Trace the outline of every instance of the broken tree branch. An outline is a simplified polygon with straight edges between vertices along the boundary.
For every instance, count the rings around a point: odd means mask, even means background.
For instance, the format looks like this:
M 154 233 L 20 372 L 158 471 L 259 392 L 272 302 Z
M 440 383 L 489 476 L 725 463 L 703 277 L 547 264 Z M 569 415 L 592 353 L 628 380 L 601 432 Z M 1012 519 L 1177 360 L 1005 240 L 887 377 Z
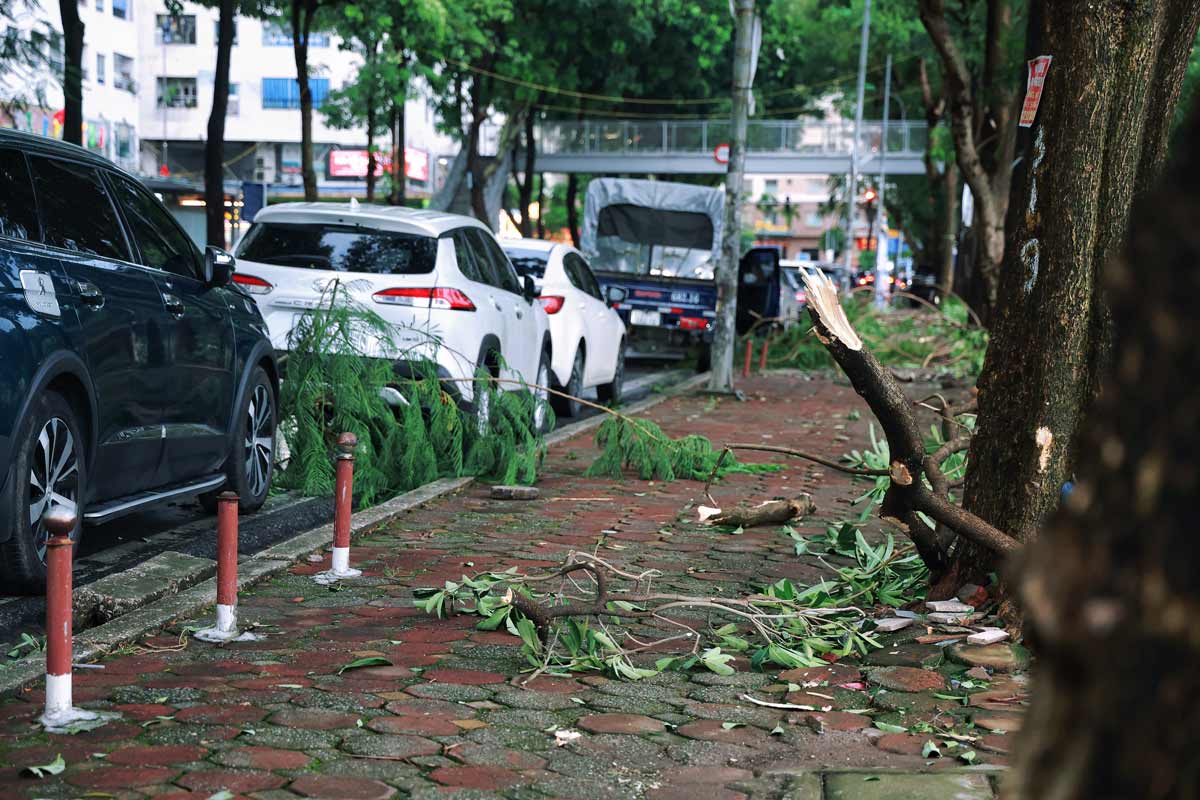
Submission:
M 864 477 L 880 477 L 889 475 L 889 470 L 852 468 L 822 457 L 789 448 L 771 445 L 744 443 L 730 443 L 726 445 L 726 450 L 739 449 L 779 453 L 807 460 L 838 471 L 847 474 Z
M 809 495 L 803 494 L 794 499 L 766 501 L 757 505 L 748 507 L 742 506 L 718 514 L 706 520 L 712 524 L 739 527 L 750 527 L 769 524 L 777 524 L 808 515 L 814 512 L 816 508 Z

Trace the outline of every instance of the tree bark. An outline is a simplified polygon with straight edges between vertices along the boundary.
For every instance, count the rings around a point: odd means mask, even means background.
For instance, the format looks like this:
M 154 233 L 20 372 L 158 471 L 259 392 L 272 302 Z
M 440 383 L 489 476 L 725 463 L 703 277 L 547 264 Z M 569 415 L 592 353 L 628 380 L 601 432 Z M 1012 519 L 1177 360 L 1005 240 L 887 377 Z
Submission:
M 480 130 L 483 122 L 486 118 L 486 110 L 483 97 L 482 77 L 476 76 L 469 91 L 470 101 L 470 119 L 467 146 L 467 175 L 470 182 L 470 195 L 472 212 L 476 218 L 492 227 L 493 223 L 489 221 L 484 191 L 486 182 L 483 162 L 480 153 Z
M 543 173 L 538 173 L 538 202 L 539 212 L 536 229 L 537 238 L 542 239 L 546 238 L 545 218 L 546 212 L 545 178 Z
M 1011 232 L 990 344 L 979 383 L 978 431 L 971 446 L 964 507 L 1024 543 L 1033 540 L 1050 512 L 1059 506 L 1061 487 L 1075 471 L 1079 427 L 1093 400 L 1108 350 L 1109 333 L 1099 277 L 1124 240 L 1132 200 L 1157 177 L 1167 142 L 1167 126 L 1148 122 L 1172 117 L 1200 14 L 1192 0 L 1176 0 L 1133 7 L 1121 0 L 1098 2 L 1084 15 L 1068 0 L 1036 0 L 1031 6 L 1030 53 L 1053 55 L 1036 126 L 1026 133 L 1009 222 Z M 960 582 L 982 579 L 997 566 L 992 554 L 965 544 L 956 551 L 953 570 Z
M 77 0 L 60 0 L 59 5 L 64 37 L 64 74 L 63 78 L 64 108 L 63 141 L 82 146 L 82 129 L 83 125 L 82 104 L 82 57 L 85 25 L 80 19 Z
M 407 86 L 404 86 L 400 95 L 397 99 L 393 117 L 392 132 L 393 144 L 392 179 L 391 193 L 388 202 L 393 205 L 404 205 L 406 201 L 406 114 Z
M 524 123 L 524 162 L 522 179 L 518 184 L 519 196 L 518 200 L 521 212 L 520 230 L 523 237 L 532 237 L 534 229 L 531 216 L 531 207 L 533 200 L 534 174 L 536 155 L 535 132 L 535 116 L 532 108 L 526 115 Z
M 958 199 L 960 190 L 957 163 L 948 162 L 939 178 L 943 185 L 944 201 L 941 220 L 935 224 L 935 234 L 940 238 L 936 249 L 938 270 L 938 286 L 943 298 L 949 297 L 954 291 L 955 257 L 955 244 L 957 237 L 959 213 Z
M 1200 658 L 1200 554 L 1195 533 L 1195 499 L 1200 490 L 1195 458 L 1200 446 L 1197 382 L 1180 378 L 1200 371 L 1200 331 L 1192 293 L 1179 282 L 1193 283 L 1200 244 L 1193 232 L 1200 207 L 1195 188 L 1200 182 L 1200 115 L 1194 111 L 1162 188 L 1137 204 L 1124 257 L 1114 261 L 1105 274 L 1120 351 L 1085 429 L 1080 450 L 1095 455 L 1080 463 L 1079 481 L 1065 506 L 1029 554 L 1021 593 L 1027 615 L 1027 634 L 1038 650 L 1032 705 L 1016 745 L 1014 768 L 1002 785 L 1006 798 L 1135 798 L 1155 800 L 1196 796 L 1200 784 L 1200 761 L 1191 734 L 1200 724 L 1200 684 L 1195 667 Z M 1178 14 L 1171 23 L 1181 31 L 1160 31 L 1137 47 L 1156 45 L 1175 53 L 1173 38 L 1186 36 L 1195 10 L 1164 2 Z M 1146 86 L 1154 113 L 1141 129 L 1147 145 L 1162 139 L 1159 111 L 1170 103 L 1153 83 Z M 1169 72 L 1186 63 L 1166 64 Z
M 577 205 L 578 199 L 578 177 L 576 173 L 570 173 L 568 177 L 565 198 L 568 227 L 573 246 L 579 249 L 581 240 L 580 236 L 579 217 Z
M 291 9 L 293 52 L 298 81 L 301 117 L 301 152 L 302 172 L 305 200 L 312 203 L 318 200 L 318 191 L 315 172 L 313 165 L 313 104 L 307 62 L 309 39 L 312 22 L 318 5 L 316 0 L 292 0 Z
M 229 90 L 229 79 L 235 20 L 235 0 L 220 0 L 219 7 L 217 50 L 212 106 L 207 125 L 207 137 L 205 145 L 205 194 L 206 240 L 208 245 L 226 248 L 224 200 L 224 142 Z
M 721 256 L 716 269 L 717 309 L 711 355 L 710 391 L 731 392 L 733 388 L 733 366 L 738 275 L 741 245 L 741 219 L 749 96 L 751 89 L 751 53 L 755 11 L 755 0 L 736 0 L 736 40 L 732 88 L 732 132 L 725 195 L 725 216 Z
M 369 203 L 374 201 L 376 189 L 376 168 L 377 162 L 374 138 L 377 122 L 377 112 L 375 108 L 375 98 L 373 92 L 369 92 L 367 99 L 366 121 L 367 125 L 367 152 L 368 156 L 366 182 L 366 199 Z

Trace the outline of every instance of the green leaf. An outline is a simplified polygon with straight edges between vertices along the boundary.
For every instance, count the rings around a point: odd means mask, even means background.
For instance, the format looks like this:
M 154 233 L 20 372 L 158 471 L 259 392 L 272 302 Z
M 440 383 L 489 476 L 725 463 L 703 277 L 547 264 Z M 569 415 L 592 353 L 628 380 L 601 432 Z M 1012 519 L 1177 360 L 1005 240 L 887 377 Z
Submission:
M 778 725 L 770 731 L 770 735 L 781 735 L 786 732 L 782 725 Z
M 927 740 L 924 744 L 922 752 L 922 758 L 941 758 L 941 752 L 934 740 Z
M 505 622 L 511 610 L 511 607 L 506 607 L 492 613 L 488 618 L 480 621 L 476 626 L 477 630 L 488 631 L 496 630 L 499 626 Z
M 235 796 L 233 793 L 227 790 L 221 790 L 207 797 L 207 800 L 232 800 Z
M 61 754 L 58 754 L 53 761 L 47 764 L 34 766 L 25 767 L 22 772 L 39 778 L 44 778 L 48 776 L 58 775 L 64 771 L 66 767 L 66 763 Z
M 740 535 L 744 533 L 744 526 L 739 526 L 730 532 L 733 535 Z
M 703 652 L 700 657 L 701 663 L 711 671 L 719 675 L 728 676 L 735 674 L 736 670 L 727 663 L 731 661 L 736 657 L 730 654 L 723 653 L 720 648 L 712 648 Z
M 904 733 L 909 732 L 907 728 L 902 726 L 879 721 L 874 721 L 874 727 L 887 733 Z
M 339 675 L 347 671 L 362 668 L 378 666 L 390 666 L 394 663 L 386 658 L 378 656 L 371 656 L 358 659 L 342 666 L 338 671 Z
M 740 727 L 744 727 L 744 723 L 727 722 L 723 722 L 721 727 L 725 730 L 730 730 L 735 729 Z
M 957 758 L 967 764 L 973 764 L 977 758 L 977 753 L 973 750 L 967 750 L 958 754 Z

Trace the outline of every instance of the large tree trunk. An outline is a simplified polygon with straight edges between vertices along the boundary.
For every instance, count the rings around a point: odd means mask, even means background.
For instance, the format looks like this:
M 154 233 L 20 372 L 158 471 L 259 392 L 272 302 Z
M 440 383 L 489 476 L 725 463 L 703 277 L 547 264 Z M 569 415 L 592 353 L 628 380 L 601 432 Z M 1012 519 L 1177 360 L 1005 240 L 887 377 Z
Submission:
M 521 213 L 520 228 L 523 237 L 532 237 L 534 230 L 533 222 L 531 216 L 531 206 L 533 201 L 534 173 L 536 158 L 535 129 L 535 122 L 534 113 L 532 109 L 525 116 L 524 133 L 524 162 L 522 179 L 518 184 L 519 196 L 518 201 Z
M 470 183 L 469 187 L 472 212 L 475 217 L 491 227 L 495 223 L 489 222 L 484 190 L 486 182 L 483 160 L 480 154 L 480 136 L 482 123 L 486 118 L 486 111 L 482 94 L 482 78 L 477 76 L 473 81 L 470 91 L 470 118 L 467 145 L 467 176 Z
M 1124 240 L 1132 199 L 1157 176 L 1167 143 L 1167 121 L 1173 114 L 1200 12 L 1192 0 L 1173 0 L 1131 8 L 1124 0 L 1097 2 L 1086 15 L 1068 0 L 1034 0 L 1030 14 L 1029 55 L 1048 54 L 1054 57 L 1036 125 L 1027 135 L 1014 188 L 1009 242 L 992 336 L 979 386 L 978 431 L 972 443 L 964 507 L 1023 542 L 1032 541 L 1049 513 L 1059 505 L 1061 488 L 1074 472 L 1080 424 L 1094 396 L 1109 337 L 1099 277 Z M 952 570 L 959 580 L 978 580 L 997 569 L 994 555 L 972 546 L 958 547 Z
M 224 200 L 224 139 L 229 90 L 229 78 L 235 19 L 235 0 L 220 0 L 219 9 L 217 53 L 212 106 L 207 126 L 207 137 L 205 145 L 205 186 L 206 240 L 208 245 L 226 248 Z
M 407 86 L 403 86 L 400 95 L 396 100 L 396 106 L 394 110 L 392 128 L 393 150 L 391 192 L 388 202 L 393 205 L 404 205 L 406 198 L 406 112 Z
M 1032 706 L 1016 746 L 1015 768 L 1002 785 L 1007 798 L 1138 798 L 1142 800 L 1195 797 L 1200 786 L 1200 762 L 1192 733 L 1200 726 L 1200 615 L 1200 559 L 1195 520 L 1200 477 L 1194 465 L 1200 446 L 1200 384 L 1190 378 L 1200 372 L 1200 328 L 1193 301 L 1200 242 L 1193 233 L 1200 210 L 1200 114 L 1194 113 L 1162 189 L 1140 203 L 1132 221 L 1129 251 L 1105 273 L 1120 351 L 1080 442 L 1090 458 L 1081 459 L 1079 481 L 1066 507 L 1030 552 L 1021 587 L 1030 636 L 1038 650 Z M 1162 47 L 1178 57 L 1177 43 L 1194 27 L 1195 10 L 1164 2 L 1175 11 L 1179 31 L 1155 31 L 1137 47 Z M 1171 117 L 1160 113 L 1171 102 L 1150 82 L 1154 123 Z M 1147 144 L 1159 134 L 1146 130 Z
M 732 133 L 725 191 L 725 215 L 721 257 L 716 268 L 717 309 L 711 353 L 710 391 L 731 392 L 733 388 L 733 360 L 739 263 L 741 247 L 741 209 L 744 191 L 744 169 L 746 146 L 748 103 L 751 87 L 752 45 L 755 11 L 755 0 L 736 0 L 737 28 L 732 87 Z
M 939 290 L 944 298 L 950 296 L 954 290 L 955 254 L 955 244 L 957 237 L 959 210 L 958 196 L 960 191 L 957 164 L 949 161 L 940 177 L 944 191 L 944 202 L 941 219 L 935 222 L 935 234 L 938 238 L 938 245 L 936 249 Z
M 318 200 L 318 191 L 315 172 L 313 165 L 313 104 L 307 64 L 309 37 L 313 17 L 316 10 L 316 0 L 292 0 L 291 8 L 293 51 L 298 81 L 301 117 L 301 152 L 302 172 L 305 200 L 312 203 Z
M 366 118 L 367 126 L 367 148 L 368 158 L 366 180 L 366 199 L 369 203 L 374 201 L 376 189 L 376 168 L 377 162 L 374 138 L 377 122 L 377 114 L 373 93 L 368 93 Z
M 64 108 L 63 141 L 82 146 L 82 58 L 84 35 L 84 26 L 78 13 L 78 3 L 74 0 L 60 0 L 59 4 L 64 40 L 64 73 L 63 80 Z
M 578 175 L 571 172 L 568 176 L 565 198 L 568 227 L 573 246 L 579 249 L 581 240 L 580 233 L 578 207 Z

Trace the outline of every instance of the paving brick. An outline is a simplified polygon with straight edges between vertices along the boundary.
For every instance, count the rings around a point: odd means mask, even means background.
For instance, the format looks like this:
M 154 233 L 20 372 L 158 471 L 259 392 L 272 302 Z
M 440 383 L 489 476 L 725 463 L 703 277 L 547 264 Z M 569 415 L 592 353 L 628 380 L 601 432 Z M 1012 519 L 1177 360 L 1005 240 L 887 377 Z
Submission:
M 441 716 L 407 715 L 405 716 L 386 716 L 373 718 L 366 724 L 369 729 L 380 733 L 395 734 L 413 734 L 425 736 L 451 736 L 459 734 L 462 729 L 454 723 L 453 718 Z
M 70 773 L 65 780 L 71 784 L 89 789 L 104 790 L 133 788 L 167 782 L 177 774 L 177 770 L 163 767 L 143 766 L 118 766 L 116 767 L 101 767 Z
M 302 769 L 312 761 L 311 757 L 303 752 L 260 746 L 246 746 L 233 748 L 219 752 L 212 757 L 215 762 L 224 766 L 238 768 L 247 768 L 271 771 L 289 769 Z
M 827 800 L 991 800 L 994 796 L 986 776 L 979 774 L 931 774 L 927 775 L 846 773 L 827 776 L 825 782 Z M 878 780 L 866 780 L 867 776 Z
M 286 778 L 267 772 L 244 770 L 218 770 L 214 769 L 187 773 L 174 782 L 180 786 L 198 792 L 214 793 L 224 790 L 237 794 L 248 794 L 283 787 L 287 782 Z
M 345 776 L 319 775 L 304 775 L 294 780 L 288 787 L 290 791 L 305 797 L 318 798 L 322 800 L 387 800 L 397 793 L 396 789 L 378 780 Z
M 130 747 L 113 750 L 108 755 L 107 760 L 114 764 L 142 766 L 164 766 L 187 763 L 202 760 L 208 753 L 207 748 L 185 745 L 161 745 L 145 747 Z
M 508 677 L 499 673 L 476 670 L 440 668 L 426 671 L 423 676 L 427 681 L 442 683 L 471 686 L 501 683 L 507 682 Z
M 428 775 L 431 779 L 446 786 L 483 790 L 493 790 L 513 785 L 520 782 L 520 776 L 515 772 L 501 767 L 479 766 L 458 766 L 454 767 L 442 767 L 434 770 Z
M 903 733 L 901 734 L 887 734 L 875 740 L 876 746 L 882 750 L 901 755 L 922 755 L 925 744 L 932 737 Z
M 253 706 L 233 705 L 205 705 L 191 707 L 180 710 L 174 714 L 175 720 L 181 722 L 193 722 L 211 724 L 238 725 L 262 720 L 268 713 L 264 710 Z
M 946 689 L 946 679 L 938 673 L 930 670 L 900 666 L 876 668 L 870 671 L 868 676 L 870 681 L 893 691 L 913 692 L 930 691 L 940 691 Z
M 662 732 L 665 728 L 664 723 L 649 717 L 635 714 L 612 713 L 587 716 L 580 719 L 578 723 L 579 727 L 590 732 L 595 733 L 637 734 Z
M 356 728 L 360 715 L 315 709 L 293 708 L 283 710 L 273 713 L 269 720 L 272 724 L 290 728 L 300 728 L 310 730 L 332 730 L 342 728 Z

